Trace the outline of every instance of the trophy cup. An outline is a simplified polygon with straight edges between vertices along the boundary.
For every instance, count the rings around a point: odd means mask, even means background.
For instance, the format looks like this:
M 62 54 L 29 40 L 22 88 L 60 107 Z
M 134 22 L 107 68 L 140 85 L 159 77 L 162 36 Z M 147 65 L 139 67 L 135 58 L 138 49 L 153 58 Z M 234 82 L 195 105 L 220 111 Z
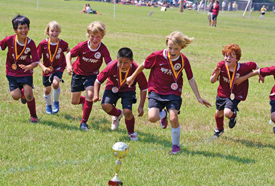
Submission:
M 119 180 L 118 175 L 118 173 L 121 167 L 122 161 L 121 163 L 121 159 L 125 158 L 129 153 L 129 147 L 126 143 L 122 142 L 118 142 L 114 144 L 112 148 L 112 153 L 117 159 L 115 163 L 115 175 L 108 183 L 109 186 L 122 186 L 123 184 L 123 182 Z

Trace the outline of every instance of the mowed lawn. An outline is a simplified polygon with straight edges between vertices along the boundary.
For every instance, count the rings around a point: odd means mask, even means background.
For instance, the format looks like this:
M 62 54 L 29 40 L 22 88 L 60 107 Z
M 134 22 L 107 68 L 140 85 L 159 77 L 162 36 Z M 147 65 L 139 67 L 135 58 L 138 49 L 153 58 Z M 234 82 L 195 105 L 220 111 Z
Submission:
M 62 30 L 60 37 L 69 43 L 70 48 L 87 39 L 85 35 L 87 26 L 92 22 L 97 20 L 104 22 L 107 26 L 107 33 L 102 41 L 109 49 L 112 59 L 116 59 L 116 53 L 122 47 L 130 47 L 134 53 L 134 60 L 140 65 L 148 55 L 157 50 L 165 49 L 165 37 L 173 31 L 178 30 L 189 36 L 195 38 L 194 42 L 182 51 L 189 59 L 201 96 L 212 104 L 212 108 L 207 108 L 197 102 L 185 76 L 182 95 L 183 101 L 179 117 L 181 128 L 181 152 L 176 155 L 169 155 L 172 146 L 171 139 L 171 125 L 165 130 L 161 129 L 158 123 L 150 123 L 147 118 L 147 100 L 144 108 L 145 112 L 144 117 L 137 117 L 137 111 L 138 103 L 134 105 L 133 110 L 136 120 L 135 130 L 138 134 L 139 141 L 134 142 L 129 140 L 123 117 L 118 131 L 110 131 L 111 118 L 102 110 L 99 102 L 95 103 L 88 123 L 91 128 L 88 132 L 80 131 L 79 126 L 82 116 L 81 106 L 75 106 L 70 103 L 70 86 L 71 78 L 65 70 L 63 77 L 65 83 L 61 84 L 60 113 L 48 116 L 45 112 L 45 103 L 43 97 L 42 73 L 39 66 L 34 71 L 34 93 L 36 100 L 37 111 L 40 121 L 37 125 L 29 122 L 30 118 L 27 106 L 11 98 L 5 72 L 6 50 L 0 52 L 0 122 L 0 185 L 107 185 L 109 180 L 115 175 L 115 158 L 112 154 L 112 147 L 115 142 L 122 141 L 128 144 L 130 148 L 130 153 L 122 162 L 119 178 L 127 185 L 132 186 L 146 185 L 151 186 L 168 185 L 275 185 L 274 168 L 275 144 L 273 130 L 273 125 L 269 125 L 270 115 L 269 94 L 274 82 L 273 76 L 266 77 L 264 84 L 258 84 L 257 77 L 250 78 L 250 84 L 249 93 L 246 101 L 239 104 L 237 123 L 234 129 L 228 129 L 228 119 L 225 119 L 225 132 L 218 140 L 211 140 L 215 126 L 215 108 L 216 92 L 218 84 L 211 84 L 209 79 L 217 63 L 223 59 L 222 52 L 222 47 L 230 43 L 238 43 L 242 50 L 241 62 L 255 61 L 259 67 L 274 66 L 275 18 L 269 11 L 261 21 L 258 12 L 253 12 L 249 20 L 248 14 L 243 18 L 243 11 L 219 13 L 217 27 L 208 27 L 207 13 L 185 10 L 181 14 L 177 8 L 161 12 L 160 8 L 138 7 L 127 5 L 115 5 L 115 15 L 113 4 L 104 2 L 84 1 L 39 0 L 39 7 L 36 0 L 1 0 L 0 5 L 0 37 L 1 41 L 6 36 L 14 34 L 11 21 L 14 16 L 19 13 L 28 17 L 31 22 L 30 30 L 28 36 L 34 40 L 37 46 L 45 37 L 44 30 L 49 22 L 55 20 L 60 23 Z M 90 3 L 92 9 L 98 11 L 97 15 L 89 15 L 80 13 L 85 3 Z M 145 70 L 145 75 L 149 76 L 149 70 Z M 104 89 L 103 85 L 100 94 L 102 96 Z M 116 106 L 121 108 L 120 100 Z M 154 10 L 151 17 L 147 15 Z M 139 88 L 136 95 L 139 99 Z

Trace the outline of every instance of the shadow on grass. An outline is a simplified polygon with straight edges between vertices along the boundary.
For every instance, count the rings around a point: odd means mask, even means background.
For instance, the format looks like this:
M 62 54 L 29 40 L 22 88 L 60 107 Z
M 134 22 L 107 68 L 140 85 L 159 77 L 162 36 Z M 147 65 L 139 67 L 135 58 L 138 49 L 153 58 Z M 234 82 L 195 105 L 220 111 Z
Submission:
M 38 124 L 46 125 L 56 128 L 64 129 L 69 130 L 80 130 L 78 126 L 73 126 L 65 124 L 59 122 L 51 121 L 53 120 L 48 120 L 42 119 L 44 120 L 40 120 Z
M 231 155 L 224 155 L 220 153 L 209 152 L 205 151 L 191 151 L 184 149 L 182 149 L 180 153 L 188 154 L 193 156 L 196 155 L 202 155 L 206 157 L 210 157 L 217 158 L 215 157 L 223 158 L 227 160 L 230 160 L 245 164 L 255 163 L 257 162 L 253 159 L 247 158 L 241 158 L 237 156 Z
M 227 137 L 225 137 L 225 139 L 230 140 L 235 142 L 240 143 L 248 147 L 264 148 L 267 147 L 267 148 L 271 148 L 275 149 L 275 146 L 271 144 L 263 144 L 260 142 L 255 142 L 248 140 L 239 139 L 235 139 Z

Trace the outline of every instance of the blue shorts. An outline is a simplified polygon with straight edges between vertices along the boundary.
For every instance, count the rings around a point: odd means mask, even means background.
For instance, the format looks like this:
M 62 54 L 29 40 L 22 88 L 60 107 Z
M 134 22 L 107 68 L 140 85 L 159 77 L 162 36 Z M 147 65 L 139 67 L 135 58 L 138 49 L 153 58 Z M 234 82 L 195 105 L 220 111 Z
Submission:
M 119 98 L 121 98 L 121 102 L 123 109 L 128 109 L 132 110 L 132 104 L 136 103 L 137 100 L 135 95 L 137 94 L 133 91 L 122 92 L 114 93 L 113 94 L 112 90 L 105 90 L 102 100 L 101 104 L 108 103 L 113 105 L 117 105 L 116 104 Z
M 51 85 L 53 82 L 54 76 L 56 76 L 63 82 L 62 78 L 63 72 L 59 71 L 58 71 L 54 73 L 49 76 L 43 76 L 42 79 L 44 87 L 51 86 Z
M 9 88 L 10 92 L 18 88 L 21 90 L 22 89 L 24 84 L 26 84 L 32 87 L 33 89 L 33 76 L 29 76 L 19 77 L 10 76 L 6 75 L 7 78 L 9 82 Z
M 270 100 L 271 109 L 271 113 L 274 112 L 275 112 L 275 101 L 274 100 Z
M 94 83 L 97 77 L 97 75 L 88 75 L 90 76 L 76 75 L 78 74 L 73 73 L 72 77 L 71 86 L 71 92 L 77 92 L 84 91 L 87 87 L 92 86 L 94 86 Z
M 229 98 L 221 98 L 217 96 L 216 99 L 216 109 L 220 111 L 223 110 L 225 109 L 223 108 L 227 108 L 230 109 L 233 113 L 236 109 L 236 111 L 239 111 L 237 105 L 238 107 L 238 105 L 240 102 L 240 100 L 236 99 L 232 100 Z
M 172 95 L 161 95 L 157 93 L 153 92 L 150 92 L 148 95 L 148 102 L 149 100 L 148 108 L 159 108 L 157 109 L 161 110 L 166 107 L 167 110 L 174 109 L 180 111 L 180 109 L 182 102 L 182 98 L 179 96 L 171 94 Z

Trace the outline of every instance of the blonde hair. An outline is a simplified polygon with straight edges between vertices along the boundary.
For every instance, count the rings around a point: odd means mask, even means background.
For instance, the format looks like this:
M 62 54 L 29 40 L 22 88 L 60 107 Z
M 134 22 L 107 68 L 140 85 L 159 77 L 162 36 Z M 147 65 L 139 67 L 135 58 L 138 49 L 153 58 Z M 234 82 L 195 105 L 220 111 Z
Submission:
M 102 39 L 106 33 L 106 25 L 103 23 L 99 21 L 95 21 L 93 22 L 87 27 L 87 31 L 86 36 L 88 37 L 90 36 L 90 32 L 91 33 L 95 35 L 99 33 L 102 35 Z
M 47 26 L 45 30 L 45 34 L 49 36 L 49 33 L 50 27 L 54 27 L 52 28 L 59 30 L 57 31 L 61 32 L 61 27 L 59 23 L 55 21 L 51 21 Z
M 183 48 L 188 46 L 194 39 L 194 37 L 190 38 L 182 33 L 178 31 L 175 31 L 173 32 L 166 37 L 166 45 L 167 45 L 169 40 L 173 41 L 175 44 L 180 46 L 183 47 Z

